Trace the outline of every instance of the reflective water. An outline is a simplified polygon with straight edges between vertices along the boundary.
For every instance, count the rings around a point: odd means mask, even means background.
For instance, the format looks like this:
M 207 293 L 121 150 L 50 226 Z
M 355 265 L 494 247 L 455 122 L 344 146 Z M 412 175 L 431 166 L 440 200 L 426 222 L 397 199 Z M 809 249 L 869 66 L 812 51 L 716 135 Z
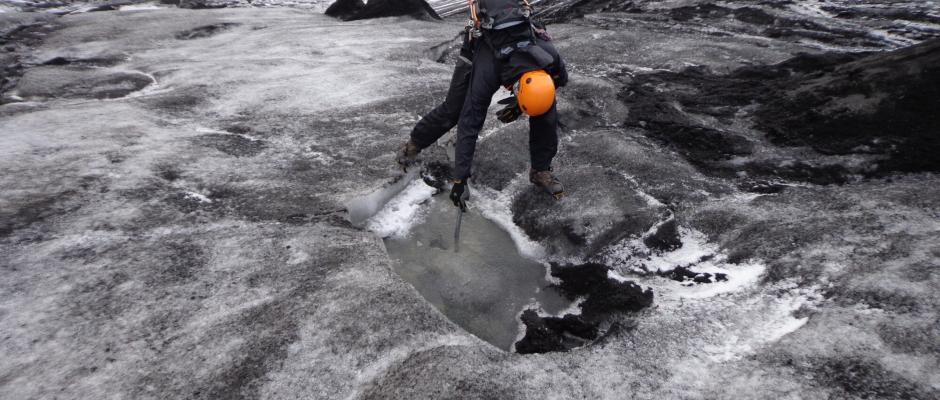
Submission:
M 399 275 L 409 282 L 430 302 L 453 321 L 471 333 L 501 349 L 509 350 L 521 331 L 518 316 L 523 309 L 536 303 L 549 313 L 555 314 L 567 308 L 571 304 L 548 285 L 546 268 L 542 263 L 522 256 L 508 233 L 472 208 L 463 215 L 460 237 L 459 253 L 454 251 L 454 234 L 457 210 L 443 194 L 428 201 L 424 222 L 413 227 L 407 236 L 386 238 L 385 243 Z

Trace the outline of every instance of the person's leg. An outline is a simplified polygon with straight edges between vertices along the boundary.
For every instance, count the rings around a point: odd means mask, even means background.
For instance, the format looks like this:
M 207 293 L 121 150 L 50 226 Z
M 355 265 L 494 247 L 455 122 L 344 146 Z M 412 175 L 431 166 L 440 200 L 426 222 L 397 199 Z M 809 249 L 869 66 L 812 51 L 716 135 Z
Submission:
M 456 157 L 454 177 L 463 180 L 467 179 L 471 174 L 472 162 L 476 143 L 479 133 L 483 126 L 493 94 L 500 88 L 499 73 L 499 67 L 492 50 L 485 44 L 481 43 L 475 54 L 469 89 L 459 118 L 456 148 Z
M 536 171 L 547 171 L 551 170 L 552 160 L 557 153 L 558 141 L 557 129 L 558 125 L 558 121 L 556 105 L 553 105 L 549 111 L 537 117 L 530 117 L 529 122 L 530 131 L 529 134 L 529 146 L 531 166 Z
M 564 187 L 552 172 L 552 160 L 557 153 L 558 139 L 557 133 L 558 123 L 556 104 L 553 104 L 550 110 L 542 115 L 530 118 L 530 134 L 529 139 L 531 167 L 529 177 L 532 183 L 542 188 L 557 199 L 561 198 L 564 194 Z
M 456 125 L 460 115 L 469 85 L 472 68 L 472 64 L 462 59 L 458 59 L 454 69 L 449 89 L 444 102 L 425 115 L 414 127 L 410 136 L 411 140 L 419 149 L 423 149 L 434 143 Z

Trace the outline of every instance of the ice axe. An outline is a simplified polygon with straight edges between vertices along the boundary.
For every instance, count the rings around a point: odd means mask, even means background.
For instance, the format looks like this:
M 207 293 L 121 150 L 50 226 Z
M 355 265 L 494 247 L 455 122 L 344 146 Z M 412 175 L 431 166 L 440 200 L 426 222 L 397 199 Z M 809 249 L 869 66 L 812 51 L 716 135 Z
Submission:
M 457 218 L 454 235 L 454 247 L 455 253 L 459 251 L 459 238 L 462 218 L 462 214 L 465 212 L 461 208 L 457 207 Z
M 457 206 L 457 218 L 454 235 L 454 247 L 455 253 L 459 251 L 459 238 L 462 219 L 462 215 L 466 212 L 466 202 L 469 198 L 469 188 L 465 187 L 464 186 L 464 190 L 459 194 L 459 201 L 454 201 Z

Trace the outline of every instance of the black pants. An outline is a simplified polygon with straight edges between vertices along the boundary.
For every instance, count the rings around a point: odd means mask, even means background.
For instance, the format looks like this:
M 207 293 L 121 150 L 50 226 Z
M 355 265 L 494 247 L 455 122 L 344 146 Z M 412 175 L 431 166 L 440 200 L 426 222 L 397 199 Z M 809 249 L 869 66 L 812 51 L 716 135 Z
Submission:
M 445 101 L 422 118 L 411 131 L 411 140 L 421 149 L 428 147 L 459 123 L 457 144 L 455 178 L 464 179 L 470 176 L 472 160 L 478 136 L 484 122 L 493 95 L 499 88 L 499 65 L 489 47 L 481 41 L 472 65 L 461 59 L 457 61 Z M 538 171 L 551 170 L 551 162 L 557 152 L 557 113 L 554 104 L 549 111 L 541 116 L 530 118 L 529 150 L 532 168 Z
M 455 66 L 449 88 L 444 102 L 436 107 L 422 118 L 415 126 L 411 133 L 411 139 L 419 148 L 423 149 L 434 143 L 451 129 L 457 125 L 468 89 L 472 70 L 472 65 L 460 57 Z
M 469 90 L 459 117 L 454 178 L 465 179 L 471 175 L 473 157 L 477 140 L 485 120 L 492 97 L 500 87 L 500 72 L 501 66 L 494 53 L 484 41 L 480 41 L 476 50 L 470 81 Z M 552 160 L 557 153 L 558 138 L 557 133 L 558 119 L 555 104 L 543 115 L 529 118 L 529 149 L 532 168 L 538 171 L 550 170 Z

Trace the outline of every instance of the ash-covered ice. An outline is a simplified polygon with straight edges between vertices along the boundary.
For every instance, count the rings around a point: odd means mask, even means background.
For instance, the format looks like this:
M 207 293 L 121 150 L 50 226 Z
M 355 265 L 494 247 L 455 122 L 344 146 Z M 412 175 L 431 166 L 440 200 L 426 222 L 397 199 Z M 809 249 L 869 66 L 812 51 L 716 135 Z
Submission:
M 836 398 L 938 399 L 940 183 L 936 174 L 936 41 L 940 35 L 940 9 L 935 1 L 582 1 L 535 2 L 571 72 L 570 84 L 557 94 L 563 130 L 554 169 L 570 196 L 556 203 L 529 187 L 525 121 L 504 125 L 489 117 L 481 135 L 460 252 L 452 252 L 455 210 L 446 198 L 446 167 L 432 173 L 399 180 L 394 154 L 418 119 L 443 99 L 452 72 L 452 46 L 466 16 L 441 9 L 445 20 L 382 12 L 349 22 L 323 15 L 331 0 L 46 1 L 0 0 L 0 355 L 0 399 L 194 398 L 601 398 L 605 399 Z M 441 148 L 423 154 L 425 165 L 450 165 Z M 405 265 L 395 255 L 396 247 L 417 262 Z M 460 269 L 470 255 L 487 262 Z

